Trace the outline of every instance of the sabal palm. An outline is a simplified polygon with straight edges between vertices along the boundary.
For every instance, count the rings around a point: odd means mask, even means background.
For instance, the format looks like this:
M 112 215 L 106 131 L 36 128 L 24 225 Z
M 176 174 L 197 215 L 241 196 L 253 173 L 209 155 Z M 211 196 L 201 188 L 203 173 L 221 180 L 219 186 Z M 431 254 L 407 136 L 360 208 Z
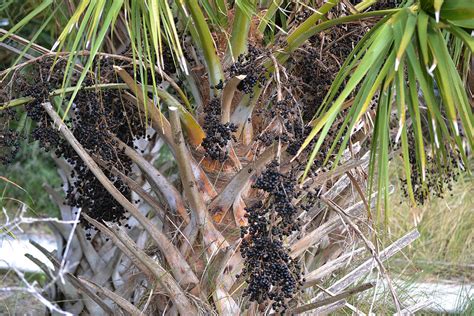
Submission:
M 75 249 L 83 249 L 89 268 L 74 270 L 76 274 L 92 279 L 96 284 L 69 276 L 73 286 L 90 290 L 86 294 L 97 302 L 101 301 L 93 291 L 103 294 L 127 312 L 134 314 L 152 297 L 153 310 L 164 312 L 171 300 L 171 312 L 196 314 L 199 309 L 216 311 L 220 314 L 238 314 L 241 309 L 241 282 L 234 280 L 243 263 L 238 251 L 239 226 L 246 224 L 244 206 L 253 204 L 252 200 L 268 198 L 250 185 L 270 161 L 279 159 L 283 174 L 291 169 L 305 184 L 302 195 L 292 201 L 295 205 L 310 204 L 298 214 L 309 233 L 297 242 L 297 232 L 284 239 L 293 257 L 298 258 L 308 249 L 317 247 L 323 235 L 343 229 L 335 214 L 324 224 L 308 223 L 313 217 L 323 222 L 323 205 L 313 204 L 318 189 L 327 192 L 320 198 L 332 208 L 338 209 L 333 199 L 350 186 L 353 176 L 340 176 L 358 164 L 344 156 L 349 140 L 359 138 L 358 122 L 375 120 L 371 145 L 369 175 L 371 185 L 377 176 L 377 197 L 378 210 L 383 197 L 388 201 L 389 124 L 392 102 L 396 105 L 400 123 L 394 129 L 396 142 L 400 138 L 410 198 L 415 199 L 410 180 L 415 167 L 425 175 L 426 148 L 431 140 L 434 157 L 448 157 L 446 149 L 457 147 L 463 160 L 467 160 L 459 130 L 463 131 L 466 140 L 472 147 L 472 111 L 468 104 L 463 79 L 455 66 L 468 62 L 474 45 L 466 29 L 473 28 L 473 6 L 470 1 L 408 2 L 402 8 L 380 11 L 356 12 L 365 9 L 365 1 L 340 16 L 341 8 L 336 0 L 295 5 L 285 19 L 288 2 L 222 1 L 183 2 L 114 0 L 110 1 L 81 1 L 69 8 L 71 15 L 52 49 L 67 52 L 63 86 L 50 94 L 60 98 L 57 104 L 64 104 L 62 116 L 67 116 L 91 71 L 96 71 L 94 60 L 101 58 L 133 64 L 133 73 L 117 65 L 114 69 L 121 82 L 117 85 L 96 81 L 102 89 L 128 89 L 124 96 L 136 104 L 175 157 L 181 181 L 178 189 L 145 158 L 119 141 L 117 145 L 140 169 L 155 195 L 151 195 L 141 188 L 138 180 L 121 175 L 127 185 L 158 213 L 154 221 L 146 217 L 110 183 L 110 178 L 101 171 L 105 166 L 100 158 L 76 144 L 74 149 L 81 154 L 89 168 L 110 193 L 144 228 L 141 239 L 148 234 L 160 250 L 154 258 L 145 252 L 140 238 L 133 240 L 124 231 L 85 215 L 86 219 L 113 241 L 107 244 L 97 235 L 96 250 L 84 243 L 83 231 L 76 231 Z M 337 25 L 372 17 L 380 18 L 348 56 L 313 118 L 303 122 L 306 133 L 290 132 L 285 124 L 300 124 L 277 106 L 282 104 L 294 111 L 303 100 L 293 94 L 285 69 L 292 70 L 291 57 L 310 37 Z M 231 121 L 235 126 L 235 139 L 222 148 L 226 161 L 216 161 L 206 156 L 201 144 L 210 131 L 201 127 L 210 103 L 220 105 L 220 128 Z M 246 53 L 249 41 L 267 48 L 244 70 L 227 72 L 240 55 Z M 24 26 L 34 15 L 61 11 L 63 4 L 45 1 L 17 26 Z M 284 133 L 291 133 L 290 141 L 301 141 L 302 146 L 295 157 L 286 152 Z M 242 83 L 256 74 L 258 78 L 267 77 L 248 94 L 241 93 Z M 99 275 L 110 264 L 114 266 L 114 273 L 126 277 L 126 285 L 112 284 L 113 274 Z M 166 74 L 164 50 L 170 51 L 176 65 L 175 74 Z M 416 164 L 409 160 L 409 126 L 414 136 Z M 117 267 L 120 262 L 131 268 L 132 261 L 140 273 L 136 278 Z M 255 109 L 273 107 L 274 118 L 257 117 Z M 335 169 L 321 172 L 313 163 L 315 158 L 331 165 Z M 293 16 L 306 5 L 310 16 L 300 23 Z M 87 300 L 85 305 L 74 306 L 79 311 L 84 307 L 90 313 L 99 312 L 96 305 Z M 417 84 L 422 92 L 427 111 L 420 114 Z M 33 98 L 26 97 L 6 103 L 3 108 L 28 102 Z M 60 120 L 47 102 L 43 106 L 58 125 Z M 62 289 L 68 299 L 78 299 L 78 291 Z M 26 45 L 37 53 L 55 55 L 46 49 Z M 178 216 L 169 223 L 163 205 Z M 74 144 L 74 136 L 63 126 L 64 137 Z M 158 84 L 161 80 L 169 82 L 173 93 L 169 92 Z M 127 258 L 109 249 L 111 243 L 115 244 Z M 107 253 L 106 262 L 88 261 Z M 9 39 L 18 28 L 14 26 L 1 40 Z M 180 232 L 172 241 L 167 231 L 176 229 Z M 98 303 L 105 312 L 113 312 L 109 304 Z M 360 215 L 363 202 L 350 210 Z M 146 290 L 132 289 L 145 281 Z M 306 169 L 301 170 L 299 161 L 308 161 Z M 5 82 L 11 72 L 12 68 L 3 72 Z M 423 137 L 423 128 L 427 128 L 431 137 Z M 434 94 L 435 84 L 440 92 L 440 100 Z M 330 248 L 329 253 L 337 253 L 338 245 Z M 181 40 L 185 33 L 193 43 Z M 132 56 L 114 54 L 125 50 Z M 263 140 L 262 135 L 272 135 L 272 139 Z M 435 123 L 424 124 L 424 117 Z M 348 202 L 341 198 L 340 204 L 347 206 Z M 193 47 L 185 53 L 185 44 Z M 312 153 L 304 149 L 314 145 Z M 326 15 L 333 9 L 335 16 Z M 164 295 L 153 295 L 162 290 Z

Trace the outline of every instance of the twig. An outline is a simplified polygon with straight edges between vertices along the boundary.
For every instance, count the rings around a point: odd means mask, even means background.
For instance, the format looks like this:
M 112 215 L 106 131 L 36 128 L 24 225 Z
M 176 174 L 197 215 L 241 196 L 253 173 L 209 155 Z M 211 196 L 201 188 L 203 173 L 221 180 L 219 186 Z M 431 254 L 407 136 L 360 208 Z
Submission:
M 25 224 L 30 224 L 42 222 L 53 222 L 61 224 L 75 224 L 79 223 L 79 220 L 61 220 L 57 218 L 37 218 L 23 217 L 19 217 L 20 221 Z
M 57 218 L 37 218 L 23 217 L 27 210 L 27 205 L 19 200 L 18 202 L 22 204 L 17 214 L 15 215 L 13 220 L 11 220 L 5 208 L 2 207 L 2 211 L 5 217 L 5 223 L 0 226 L 0 237 L 7 234 L 11 235 L 13 230 L 17 229 L 21 232 L 23 232 L 21 225 L 24 224 L 30 224 L 42 222 L 43 223 L 53 223 L 64 224 L 68 225 L 77 223 L 77 220 L 61 220 Z
M 100 286 L 91 281 L 81 277 L 79 277 L 79 281 L 93 289 L 95 291 L 109 298 L 129 314 L 133 316 L 139 316 L 141 313 L 139 309 L 125 299 L 119 295 L 113 292 L 105 287 Z
M 366 283 L 361 285 L 333 296 L 319 301 L 301 306 L 294 309 L 290 311 L 290 314 L 298 314 L 315 309 L 319 307 L 331 304 L 344 299 L 349 296 L 351 296 L 357 293 L 365 291 L 371 288 L 376 284 L 372 283 Z
M 17 42 L 23 45 L 31 45 L 31 47 L 39 52 L 44 54 L 46 53 L 50 53 L 51 51 L 29 40 L 19 36 L 15 34 L 13 34 L 6 30 L 2 28 L 0 28 L 0 34 L 4 35 L 9 34 L 8 38 Z
M 67 240 L 66 246 L 62 259 L 60 266 L 59 271 L 63 271 L 64 268 L 66 263 L 66 259 L 68 255 L 69 251 L 77 225 L 79 221 L 79 218 L 81 214 L 82 208 L 79 208 L 76 215 L 75 221 L 70 232 L 69 236 Z M 65 284 L 62 273 L 59 273 L 61 280 L 62 283 Z
M 0 41 L 0 47 L 2 47 L 8 50 L 9 50 L 14 53 L 20 55 L 22 53 L 21 50 L 18 49 L 12 46 L 5 43 L 1 43 Z M 35 58 L 31 55 L 27 53 L 24 53 L 24 58 L 31 59 Z
M 377 263 L 382 274 L 386 279 L 393 299 L 398 312 L 400 312 L 400 305 L 395 290 L 388 274 L 376 250 L 374 245 L 368 240 L 360 230 L 356 224 L 350 219 L 350 215 L 345 212 L 341 207 L 331 200 L 324 197 L 324 196 L 320 198 L 329 206 L 344 217 L 345 221 L 347 221 L 351 227 L 359 236 L 364 242 L 367 248 L 371 253 L 373 257 Z
M 369 205 L 361 187 L 356 179 L 349 170 L 348 172 L 347 170 L 346 174 L 349 178 L 352 183 L 356 189 L 367 210 L 368 214 L 371 214 Z

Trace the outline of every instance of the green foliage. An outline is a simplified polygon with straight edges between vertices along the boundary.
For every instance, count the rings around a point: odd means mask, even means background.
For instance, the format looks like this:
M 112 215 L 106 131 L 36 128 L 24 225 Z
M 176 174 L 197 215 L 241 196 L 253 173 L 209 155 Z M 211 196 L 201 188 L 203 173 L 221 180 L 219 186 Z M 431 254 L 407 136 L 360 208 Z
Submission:
M 56 166 L 50 157 L 35 143 L 24 143 L 23 147 L 14 163 L 7 166 L 0 165 L 0 175 L 23 188 L 25 192 L 13 185 L 0 180 L 1 196 L 0 203 L 0 207 L 5 207 L 8 211 L 13 212 L 18 209 L 19 203 L 24 202 L 29 206 L 30 215 L 38 216 L 42 215 L 56 217 L 60 214 L 58 207 L 45 192 L 43 185 L 46 184 L 56 189 L 62 182 L 56 171 Z
M 402 149 L 406 156 L 407 148 L 406 136 L 408 117 L 413 125 L 417 147 L 417 161 L 422 172 L 424 182 L 426 165 L 425 148 L 430 143 L 434 156 L 446 158 L 445 146 L 459 150 L 466 166 L 467 162 L 459 131 L 463 131 L 471 149 L 473 145 L 472 125 L 473 117 L 461 77 L 449 49 L 451 36 L 455 36 L 469 45 L 461 49 L 463 55 L 471 56 L 472 50 L 468 33 L 454 25 L 448 20 L 452 15 L 445 17 L 441 11 L 441 22 L 437 22 L 434 18 L 415 4 L 410 4 L 378 23 L 358 44 L 353 52 L 353 57 L 348 59 L 342 68 L 323 104 L 324 111 L 315 120 L 314 128 L 304 143 L 300 151 L 307 147 L 318 134 L 318 139 L 308 163 L 304 176 L 306 176 L 330 128 L 340 113 L 344 102 L 354 93 L 354 103 L 344 118 L 344 123 L 333 144 L 338 142 L 346 131 L 341 145 L 333 162 L 335 167 L 342 156 L 355 126 L 367 111 L 373 98 L 378 97 L 378 104 L 376 108 L 375 129 L 372 144 L 370 171 L 371 185 L 377 185 L 378 192 L 384 192 L 385 209 L 388 209 L 388 155 L 389 131 L 388 120 L 392 99 L 396 99 L 399 124 L 396 142 L 402 137 Z M 423 103 L 427 108 L 425 119 L 432 123 L 424 124 L 420 117 L 420 106 L 417 86 L 422 91 Z M 378 196 L 377 210 L 380 214 L 382 194 Z M 468 13 L 472 2 L 465 2 L 464 6 Z M 461 14 L 457 19 L 462 22 L 469 18 Z M 427 138 L 422 128 L 428 129 L 429 133 Z M 408 179 L 410 170 L 406 167 L 405 171 Z M 436 88 L 439 92 L 440 98 L 435 95 Z M 342 88 L 341 94 L 336 93 Z

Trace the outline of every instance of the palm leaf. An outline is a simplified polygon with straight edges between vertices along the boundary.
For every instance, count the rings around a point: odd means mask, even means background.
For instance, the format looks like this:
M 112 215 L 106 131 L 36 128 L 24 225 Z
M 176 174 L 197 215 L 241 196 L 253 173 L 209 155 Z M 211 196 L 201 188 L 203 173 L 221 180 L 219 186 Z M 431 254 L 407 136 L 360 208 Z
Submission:
M 356 47 L 351 55 L 356 57 L 346 60 L 322 104 L 321 111 L 315 119 L 312 131 L 299 150 L 300 155 L 318 135 L 302 179 L 306 177 L 317 154 L 346 99 L 353 93 L 357 91 L 353 104 L 340 129 L 328 154 L 330 155 L 343 135 L 343 130 L 348 129 L 338 153 L 333 161 L 336 166 L 348 144 L 352 129 L 366 111 L 370 102 L 378 89 L 379 93 L 371 156 L 370 181 L 378 181 L 377 189 L 385 199 L 385 207 L 388 212 L 388 144 L 389 140 L 388 121 L 391 111 L 392 95 L 396 95 L 397 112 L 400 120 L 395 141 L 402 139 L 402 149 L 405 173 L 408 180 L 411 173 L 408 159 L 407 128 L 407 113 L 410 114 L 415 138 L 416 158 L 424 182 L 426 173 L 425 141 L 431 142 L 434 157 L 446 157 L 445 143 L 456 146 L 466 165 L 467 159 L 459 132 L 462 127 L 468 141 L 472 147 L 472 113 L 462 81 L 453 58 L 448 49 L 449 32 L 460 39 L 455 52 L 456 60 L 460 60 L 463 45 L 472 46 L 472 41 L 463 30 L 446 20 L 441 8 L 441 19 L 444 23 L 436 23 L 435 19 L 415 5 L 405 7 L 392 15 L 389 19 L 363 38 Z M 429 134 L 425 136 L 422 131 L 423 122 L 421 121 L 418 86 L 427 108 L 426 116 Z M 414 200 L 412 184 L 407 182 L 410 199 Z M 347 79 L 347 83 L 336 99 L 336 92 Z M 439 87 L 440 99 L 434 93 L 435 86 Z M 382 203 L 379 197 L 377 205 L 379 215 Z M 409 85 L 404 79 L 408 73 Z M 325 164 L 331 159 L 327 155 Z M 381 59 L 385 64 L 380 68 Z M 373 191 L 371 183 L 369 191 Z

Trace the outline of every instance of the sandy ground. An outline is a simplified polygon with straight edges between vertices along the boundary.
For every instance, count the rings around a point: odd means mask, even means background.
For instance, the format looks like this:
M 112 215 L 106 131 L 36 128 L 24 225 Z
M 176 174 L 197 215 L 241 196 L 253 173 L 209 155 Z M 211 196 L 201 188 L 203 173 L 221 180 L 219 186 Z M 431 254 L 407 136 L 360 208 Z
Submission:
M 52 268 L 52 265 L 42 253 L 29 243 L 29 239 L 36 241 L 45 248 L 50 251 L 56 250 L 56 243 L 53 236 L 44 234 L 39 235 L 37 234 L 16 234 L 14 238 L 10 236 L 6 236 L 0 237 L 0 270 L 8 270 L 10 266 L 15 267 L 21 271 L 26 272 L 41 272 L 38 266 L 24 256 L 27 252 L 32 255 Z

